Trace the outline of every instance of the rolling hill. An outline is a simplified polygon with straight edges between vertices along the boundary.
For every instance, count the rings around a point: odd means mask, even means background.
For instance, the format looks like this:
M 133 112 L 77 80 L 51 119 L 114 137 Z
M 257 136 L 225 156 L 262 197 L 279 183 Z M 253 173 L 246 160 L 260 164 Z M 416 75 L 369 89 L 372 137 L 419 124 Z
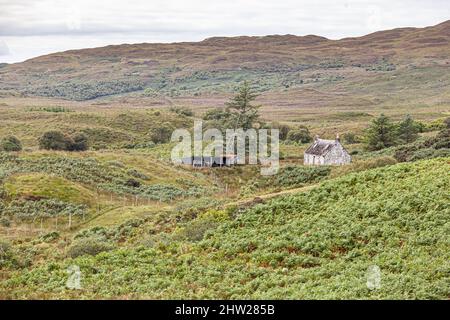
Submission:
M 403 28 L 378 32 L 361 37 L 332 40 L 317 36 L 274 35 L 259 37 L 213 37 L 200 42 L 161 44 L 126 44 L 79 50 L 74 50 L 46 55 L 0 68 L 0 94 L 20 93 L 24 95 L 52 97 L 74 100 L 86 100 L 129 93 L 140 93 L 141 97 L 158 98 L 166 97 L 170 98 L 189 97 L 200 100 L 230 92 L 236 83 L 246 79 L 252 81 L 255 87 L 269 98 L 275 94 L 277 99 L 286 102 L 293 98 L 309 94 L 321 104 L 325 98 L 325 104 L 332 100 L 342 99 L 342 95 L 351 94 L 356 96 L 352 104 L 363 105 L 380 102 L 371 100 L 379 94 L 381 100 L 388 95 L 391 100 L 401 97 L 411 100 L 408 94 L 415 92 L 427 97 L 448 101 L 448 90 L 441 90 L 449 87 L 450 37 L 450 21 L 426 28 Z M 331 99 L 325 93 L 334 94 Z
M 61 254 L 53 261 L 14 271 L 10 278 L 0 283 L 0 297 L 13 298 L 76 298 L 226 299 L 448 299 L 448 228 L 449 200 L 446 191 L 449 187 L 448 171 L 449 157 L 395 165 L 351 174 L 325 182 L 312 190 L 278 198 L 243 210 L 227 211 L 209 211 L 174 229 L 158 230 L 151 221 L 125 225 L 114 229 L 95 228 L 78 233 L 75 238 L 79 245 L 94 237 L 112 245 L 98 255 L 66 258 Z M 64 287 L 67 277 L 67 268 L 72 265 L 79 266 L 82 276 L 82 290 L 75 292 Z M 366 269 L 375 264 L 382 270 L 380 288 L 371 291 L 366 285 Z M 60 242 L 54 239 L 40 238 L 37 256 L 45 255 Z M 18 265 L 14 258 L 23 248 L 10 248 L 5 262 Z M 120 241 L 125 234 L 129 242 Z M 56 252 L 65 252 L 63 246 Z

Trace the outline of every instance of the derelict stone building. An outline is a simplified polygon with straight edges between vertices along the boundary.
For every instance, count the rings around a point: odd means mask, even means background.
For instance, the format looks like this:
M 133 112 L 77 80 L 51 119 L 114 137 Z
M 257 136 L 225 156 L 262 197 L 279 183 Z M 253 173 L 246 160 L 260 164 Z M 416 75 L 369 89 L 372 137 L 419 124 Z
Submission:
M 335 140 L 328 140 L 320 139 L 317 135 L 312 145 L 305 151 L 304 156 L 304 165 L 340 165 L 349 164 L 351 161 L 351 156 L 345 149 L 340 142 L 338 134 Z

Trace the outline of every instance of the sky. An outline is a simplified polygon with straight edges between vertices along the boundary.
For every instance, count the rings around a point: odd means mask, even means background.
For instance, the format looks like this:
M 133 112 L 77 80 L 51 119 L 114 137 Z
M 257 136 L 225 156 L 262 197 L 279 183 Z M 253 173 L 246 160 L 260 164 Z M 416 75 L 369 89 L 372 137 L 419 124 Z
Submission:
M 0 62 L 18 62 L 41 55 L 60 51 L 126 43 L 197 41 L 214 36 L 263 35 L 273 34 L 318 35 L 333 39 L 364 35 L 372 32 L 400 27 L 423 27 L 437 24 L 450 19 L 450 0 L 313 0 L 309 1 L 297 0 L 131 0 L 0 0 Z

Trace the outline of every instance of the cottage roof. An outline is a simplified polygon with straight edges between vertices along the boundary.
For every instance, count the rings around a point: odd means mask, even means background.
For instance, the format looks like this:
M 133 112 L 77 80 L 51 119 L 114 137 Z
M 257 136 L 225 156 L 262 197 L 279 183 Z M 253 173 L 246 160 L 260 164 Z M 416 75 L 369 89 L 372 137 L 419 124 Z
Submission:
M 316 138 L 313 144 L 306 149 L 305 153 L 319 156 L 323 156 L 324 155 L 331 150 L 335 146 L 340 142 L 337 140 L 327 140 Z

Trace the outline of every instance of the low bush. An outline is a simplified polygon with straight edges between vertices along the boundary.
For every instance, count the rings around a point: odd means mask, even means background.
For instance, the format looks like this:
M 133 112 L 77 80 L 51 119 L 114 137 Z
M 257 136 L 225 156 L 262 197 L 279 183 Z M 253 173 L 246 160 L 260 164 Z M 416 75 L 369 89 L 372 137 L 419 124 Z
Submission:
M 58 216 L 80 216 L 87 215 L 87 207 L 84 205 L 78 205 L 52 199 L 41 199 L 34 201 L 28 201 L 24 199 L 18 199 L 10 202 L 3 207 L 3 215 L 10 216 L 24 220 L 39 218 L 46 218 Z
M 194 112 L 191 110 L 187 108 L 183 107 L 171 107 L 169 110 L 177 114 L 186 116 L 190 117 L 194 116 Z
M 10 243 L 8 241 L 0 239 L 0 267 L 6 267 L 11 266 L 12 263 L 13 265 L 13 256 L 12 247 Z
M 50 150 L 68 150 L 68 148 L 71 142 L 68 139 L 62 132 L 58 131 L 49 131 L 44 133 L 42 137 L 39 140 L 39 146 L 41 149 Z
M 39 140 L 39 148 L 47 150 L 54 150 L 77 151 L 84 151 L 88 149 L 88 139 L 86 135 L 82 133 L 75 134 L 73 137 L 68 136 L 59 131 L 47 131 L 43 135 Z
M 306 127 L 303 127 L 303 128 L 292 130 L 287 134 L 287 140 L 290 141 L 300 143 L 307 143 L 312 141 L 312 139 L 311 135 L 309 131 Z
M 354 133 L 353 132 L 343 133 L 343 139 L 344 143 L 349 144 L 354 144 L 359 143 L 361 142 L 361 138 Z
M 14 136 L 6 136 L 8 137 L 4 137 L 0 142 L 0 151 L 4 151 L 8 152 L 15 151 L 21 151 L 22 149 L 22 145 L 20 140 Z
M 0 224 L 1 226 L 6 227 L 6 228 L 11 226 L 11 222 L 8 218 L 3 216 L 4 217 L 0 217 Z
M 94 256 L 102 252 L 109 251 L 113 249 L 114 247 L 111 243 L 107 242 L 104 238 L 98 237 L 91 237 L 87 238 L 83 238 L 75 240 L 68 249 L 67 254 L 70 258 L 75 258 L 79 256 L 88 255 Z

